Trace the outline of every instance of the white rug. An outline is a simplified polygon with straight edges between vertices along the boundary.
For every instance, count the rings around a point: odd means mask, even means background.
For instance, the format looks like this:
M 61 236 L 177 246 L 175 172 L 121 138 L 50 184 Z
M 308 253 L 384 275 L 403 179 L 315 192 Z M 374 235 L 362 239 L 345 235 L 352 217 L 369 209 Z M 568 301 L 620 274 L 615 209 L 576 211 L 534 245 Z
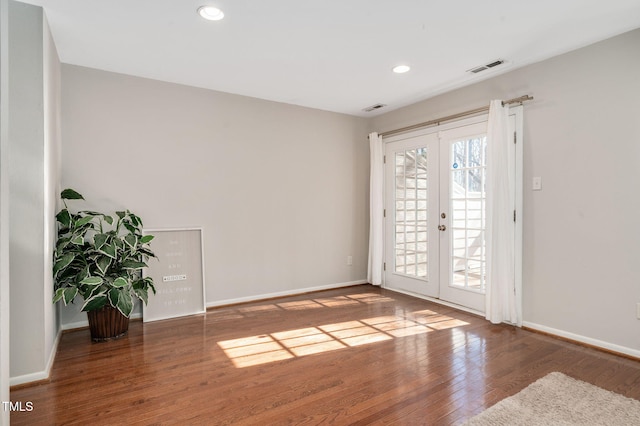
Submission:
M 525 426 L 540 425 L 591 425 L 621 426 L 640 425 L 640 401 L 620 395 L 572 378 L 557 372 L 553 372 L 533 383 L 515 395 L 505 399 L 465 422 L 464 426 Z

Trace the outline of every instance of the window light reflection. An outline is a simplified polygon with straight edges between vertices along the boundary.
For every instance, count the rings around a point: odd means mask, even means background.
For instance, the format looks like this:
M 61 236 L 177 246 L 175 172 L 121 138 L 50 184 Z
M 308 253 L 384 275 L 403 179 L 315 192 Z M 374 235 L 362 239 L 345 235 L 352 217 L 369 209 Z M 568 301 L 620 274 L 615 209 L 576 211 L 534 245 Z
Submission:
M 218 322 L 239 319 L 266 312 L 275 312 L 283 310 L 290 311 L 296 311 L 323 308 L 339 308 L 351 306 L 355 306 L 359 304 L 377 304 L 395 301 L 392 298 L 375 293 L 370 293 L 366 292 L 344 296 L 328 297 L 270 304 L 260 304 L 249 306 L 245 306 L 213 312 L 208 312 L 207 317 L 208 321 Z
M 410 336 L 467 325 L 467 322 L 429 311 L 416 311 L 404 317 L 398 316 L 383 316 L 303 328 L 217 342 L 218 345 L 237 368 L 241 368 L 336 350 L 390 340 L 396 338 Z

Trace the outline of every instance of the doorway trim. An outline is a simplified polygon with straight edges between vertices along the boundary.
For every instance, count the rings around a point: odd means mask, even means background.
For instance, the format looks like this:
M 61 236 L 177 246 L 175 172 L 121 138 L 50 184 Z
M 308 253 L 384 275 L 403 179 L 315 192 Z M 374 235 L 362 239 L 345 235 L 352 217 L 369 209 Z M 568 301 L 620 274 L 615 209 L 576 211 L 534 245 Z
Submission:
M 514 279 L 516 295 L 516 308 L 520 324 L 514 324 L 521 327 L 522 309 L 522 287 L 523 223 L 524 176 L 523 167 L 524 146 L 523 133 L 523 106 L 519 105 L 510 108 L 509 115 L 515 117 L 514 141 L 516 146 L 515 153 L 515 212 L 516 216 L 514 238 L 515 249 L 514 270 Z M 439 132 L 478 123 L 487 122 L 488 114 L 479 115 L 411 131 L 386 137 L 382 140 L 384 147 L 388 143 L 396 142 L 401 140 Z M 395 288 L 389 288 L 386 284 L 385 275 L 383 272 L 382 287 L 392 291 L 405 294 L 475 314 L 484 316 L 484 313 L 470 308 L 445 301 L 438 298 L 431 297 Z M 385 209 L 390 208 L 386 204 L 386 193 L 384 195 Z M 385 236 L 388 224 L 385 219 Z M 384 240 L 385 246 L 391 242 Z M 385 182 L 388 177 L 384 175 Z M 385 262 L 388 260 L 385 254 Z

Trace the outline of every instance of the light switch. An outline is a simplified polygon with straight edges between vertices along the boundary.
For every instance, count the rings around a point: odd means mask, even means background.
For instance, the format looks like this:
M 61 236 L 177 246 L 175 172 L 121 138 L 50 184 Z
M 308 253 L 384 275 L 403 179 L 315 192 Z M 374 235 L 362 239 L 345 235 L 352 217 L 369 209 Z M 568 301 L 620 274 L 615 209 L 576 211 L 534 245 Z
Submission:
M 532 185 L 532 189 L 538 191 L 542 189 L 541 177 L 533 177 Z

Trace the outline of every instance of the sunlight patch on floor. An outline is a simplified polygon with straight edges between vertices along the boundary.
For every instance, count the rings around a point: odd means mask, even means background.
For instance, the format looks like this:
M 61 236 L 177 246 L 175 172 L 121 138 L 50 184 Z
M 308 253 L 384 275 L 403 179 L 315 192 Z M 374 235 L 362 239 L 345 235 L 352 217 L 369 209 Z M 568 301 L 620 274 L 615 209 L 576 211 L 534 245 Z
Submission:
M 296 301 L 290 302 L 278 303 L 277 306 L 286 310 L 300 310 L 315 309 L 324 307 L 323 305 L 315 301 L 311 300 L 305 300 L 301 301 Z
M 238 311 L 242 313 L 261 312 L 271 311 L 275 311 L 279 310 L 278 306 L 269 304 L 268 304 L 263 305 L 251 306 L 246 307 L 238 308 Z
M 302 300 L 278 303 L 269 303 L 244 306 L 217 311 L 207 312 L 207 318 L 209 321 L 216 322 L 232 320 L 258 315 L 267 312 L 276 312 L 284 310 L 289 311 L 299 311 L 326 308 L 339 308 L 359 305 L 360 304 L 376 304 L 395 301 L 392 298 L 375 293 L 369 293 L 365 292 L 351 295 Z
M 237 368 L 241 368 L 336 350 L 364 345 L 451 328 L 467 325 L 467 322 L 429 311 L 418 311 L 410 314 L 410 318 L 392 315 L 336 323 L 285 331 L 218 342 L 218 345 Z M 338 299 L 335 303 L 352 303 L 353 301 Z M 291 305 L 292 310 L 303 305 Z

